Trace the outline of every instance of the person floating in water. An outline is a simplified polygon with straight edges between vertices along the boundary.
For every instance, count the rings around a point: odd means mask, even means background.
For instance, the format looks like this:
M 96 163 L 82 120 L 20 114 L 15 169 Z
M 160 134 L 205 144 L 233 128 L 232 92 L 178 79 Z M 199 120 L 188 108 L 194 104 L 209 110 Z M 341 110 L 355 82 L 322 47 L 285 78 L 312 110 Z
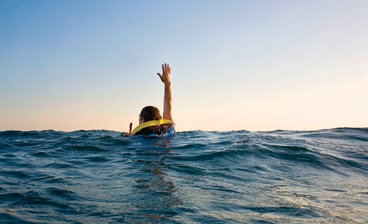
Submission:
M 129 133 L 123 133 L 122 137 L 127 137 L 135 135 L 158 136 L 158 137 L 165 136 L 171 136 L 176 133 L 174 123 L 172 116 L 172 101 L 171 78 L 171 69 L 170 65 L 165 63 L 166 64 L 162 64 L 162 74 L 156 73 L 164 84 L 164 100 L 163 117 L 161 116 L 158 108 L 154 106 L 147 106 L 142 109 L 139 116 L 139 125 L 132 132 L 131 130 L 132 122 L 130 125 L 130 129 Z

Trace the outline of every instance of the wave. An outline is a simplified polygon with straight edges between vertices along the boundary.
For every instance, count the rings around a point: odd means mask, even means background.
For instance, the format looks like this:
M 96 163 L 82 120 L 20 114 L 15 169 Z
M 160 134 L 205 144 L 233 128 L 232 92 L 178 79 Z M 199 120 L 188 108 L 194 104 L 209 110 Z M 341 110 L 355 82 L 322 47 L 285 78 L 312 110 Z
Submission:
M 338 128 L 325 130 L 307 131 L 278 130 L 267 132 L 253 132 L 245 131 L 215 132 L 197 131 L 180 132 L 173 138 L 121 138 L 119 132 L 103 130 L 81 130 L 73 132 L 63 132 L 50 130 L 42 131 L 0 131 L 0 161 L 2 165 L 0 180 L 0 207 L 4 209 L 0 215 L 0 219 L 6 223 L 86 223 L 90 222 L 113 223 L 120 222 L 139 223 L 228 222 L 241 223 L 248 222 L 283 223 L 368 222 L 368 214 L 364 208 L 368 206 L 368 128 Z

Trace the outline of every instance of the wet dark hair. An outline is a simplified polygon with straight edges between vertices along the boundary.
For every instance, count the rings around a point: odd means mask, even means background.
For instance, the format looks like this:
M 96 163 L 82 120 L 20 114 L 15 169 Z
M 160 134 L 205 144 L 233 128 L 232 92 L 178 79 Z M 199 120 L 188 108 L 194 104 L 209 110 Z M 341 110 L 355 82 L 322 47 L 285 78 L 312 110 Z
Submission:
M 141 111 L 140 115 L 139 115 L 144 121 L 145 122 L 153 120 L 158 120 L 162 119 L 162 117 L 158 108 L 153 106 L 145 106 Z

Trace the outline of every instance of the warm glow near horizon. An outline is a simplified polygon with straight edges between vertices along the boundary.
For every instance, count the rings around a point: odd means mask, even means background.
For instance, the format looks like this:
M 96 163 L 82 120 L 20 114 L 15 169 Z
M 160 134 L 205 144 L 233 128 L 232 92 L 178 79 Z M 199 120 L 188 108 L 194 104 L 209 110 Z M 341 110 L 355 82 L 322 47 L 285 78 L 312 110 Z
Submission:
M 268 131 L 279 129 L 296 130 L 311 130 L 341 127 L 368 127 L 368 16 L 366 12 L 368 1 L 240 1 L 189 1 L 173 3 L 166 1 L 106 1 L 66 1 L 0 1 L 0 8 L 0 121 L 0 130 L 44 130 L 49 129 L 65 131 L 100 129 L 120 131 L 127 131 L 130 121 L 137 125 L 139 112 L 145 105 L 154 105 L 162 109 L 164 87 L 155 73 L 160 72 L 162 63 L 170 63 L 172 67 L 173 115 L 178 131 L 196 130 L 219 131 L 237 130 Z

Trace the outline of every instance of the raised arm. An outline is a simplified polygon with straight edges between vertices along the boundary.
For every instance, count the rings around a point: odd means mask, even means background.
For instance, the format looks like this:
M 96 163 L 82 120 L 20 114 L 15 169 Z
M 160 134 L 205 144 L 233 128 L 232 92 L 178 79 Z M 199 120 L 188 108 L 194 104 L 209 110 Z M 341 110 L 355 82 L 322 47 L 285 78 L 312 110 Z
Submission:
M 158 73 L 157 74 L 160 78 L 161 80 L 164 84 L 164 102 L 163 119 L 165 119 L 173 121 L 172 114 L 172 98 L 171 81 L 170 77 L 171 73 L 171 69 L 170 65 L 165 63 L 165 64 L 162 65 L 162 74 Z

